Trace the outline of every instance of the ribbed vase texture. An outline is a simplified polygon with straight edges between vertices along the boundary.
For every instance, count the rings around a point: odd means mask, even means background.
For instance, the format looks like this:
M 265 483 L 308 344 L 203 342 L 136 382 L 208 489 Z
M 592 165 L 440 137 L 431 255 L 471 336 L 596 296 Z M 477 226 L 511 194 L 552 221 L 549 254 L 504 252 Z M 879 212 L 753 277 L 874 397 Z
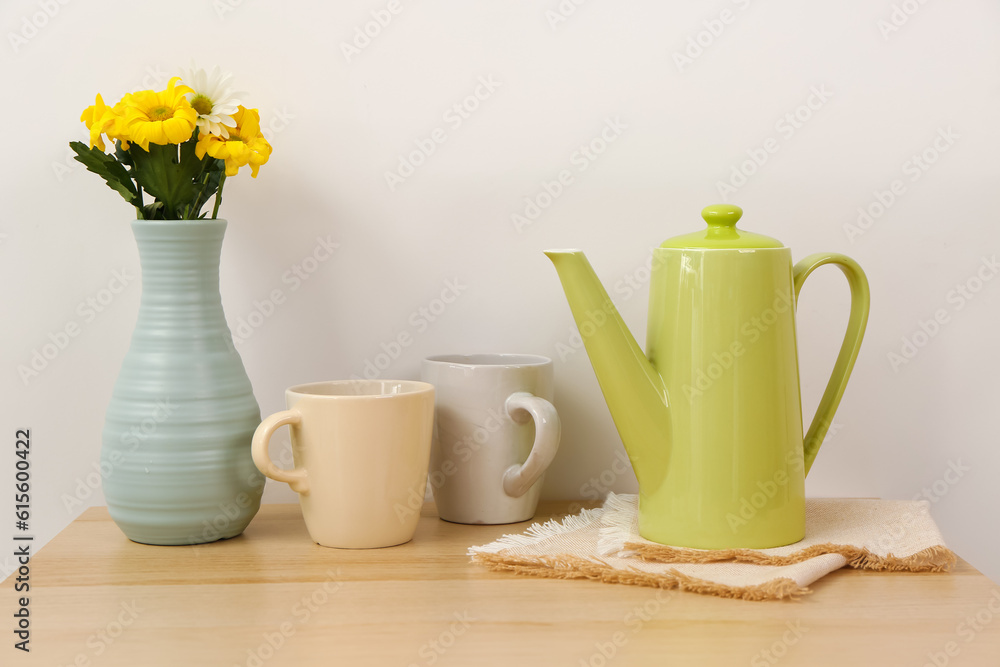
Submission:
M 137 323 L 107 410 L 101 456 L 104 492 L 111 517 L 130 540 L 146 544 L 177 545 L 209 542 L 240 535 L 258 510 L 265 480 L 251 460 L 251 439 L 260 419 L 259 407 L 224 316 L 219 288 L 219 265 L 226 220 L 153 221 L 136 220 L 132 224 L 142 266 L 142 294 Z

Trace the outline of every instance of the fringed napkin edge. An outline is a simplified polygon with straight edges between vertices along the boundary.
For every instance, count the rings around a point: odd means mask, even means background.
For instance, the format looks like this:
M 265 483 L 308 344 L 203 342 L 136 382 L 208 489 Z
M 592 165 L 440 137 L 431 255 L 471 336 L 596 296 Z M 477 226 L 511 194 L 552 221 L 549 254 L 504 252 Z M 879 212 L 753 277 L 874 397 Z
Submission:
M 645 573 L 632 569 L 625 570 L 617 569 L 597 558 L 583 558 L 567 554 L 560 554 L 548 556 L 523 556 L 499 552 L 477 552 L 472 555 L 472 560 L 494 571 L 505 571 L 517 574 L 545 578 L 568 579 L 585 579 L 606 583 L 616 583 L 649 587 L 667 590 L 673 589 L 728 598 L 758 601 L 789 599 L 794 600 L 813 592 L 808 588 L 800 585 L 791 578 L 775 578 L 762 584 L 737 587 L 704 580 L 686 575 L 674 569 L 658 574 Z

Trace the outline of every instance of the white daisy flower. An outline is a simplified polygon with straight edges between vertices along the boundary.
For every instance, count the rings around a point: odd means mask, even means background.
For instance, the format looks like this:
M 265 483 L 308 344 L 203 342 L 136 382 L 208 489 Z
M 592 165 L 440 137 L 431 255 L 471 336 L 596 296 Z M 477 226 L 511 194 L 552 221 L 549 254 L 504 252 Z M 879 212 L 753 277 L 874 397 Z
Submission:
M 217 65 L 209 75 L 204 68 L 196 68 L 192 65 L 190 69 L 181 71 L 183 84 L 191 88 L 194 92 L 186 94 L 186 98 L 198 114 L 196 125 L 201 133 L 214 135 L 227 139 L 229 135 L 227 128 L 237 127 L 233 117 L 241 103 L 241 99 L 246 93 L 234 90 L 230 85 L 233 75 L 228 72 L 223 72 Z

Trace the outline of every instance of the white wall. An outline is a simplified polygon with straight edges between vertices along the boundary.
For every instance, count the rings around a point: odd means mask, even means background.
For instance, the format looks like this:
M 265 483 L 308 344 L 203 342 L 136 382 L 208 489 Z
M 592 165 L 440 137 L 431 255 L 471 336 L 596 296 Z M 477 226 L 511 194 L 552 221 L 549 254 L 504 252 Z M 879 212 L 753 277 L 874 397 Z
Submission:
M 273 131 L 274 155 L 255 182 L 245 175 L 229 183 L 222 215 L 230 220 L 222 267 L 225 306 L 233 327 L 275 288 L 288 299 L 239 346 L 263 411 L 278 410 L 287 384 L 354 375 L 401 331 L 415 339 L 384 375 L 415 378 L 421 357 L 442 352 L 510 351 L 548 354 L 557 358 L 557 404 L 565 423 L 563 447 L 546 481 L 547 498 L 586 496 L 622 448 L 583 351 L 560 357 L 556 345 L 569 343 L 573 324 L 554 271 L 540 250 L 551 247 L 584 247 L 641 341 L 645 327 L 646 285 L 631 297 L 614 284 L 641 273 L 650 248 L 668 236 L 700 228 L 699 209 L 721 200 L 717 184 L 769 138 L 778 149 L 728 200 L 745 208 L 744 227 L 783 239 L 798 257 L 817 251 L 847 252 L 865 267 L 872 286 L 872 314 L 864 347 L 836 420 L 838 431 L 824 447 L 807 485 L 810 495 L 909 498 L 938 483 L 934 513 L 952 547 L 995 579 L 1000 579 L 997 389 L 1000 279 L 985 282 L 971 300 L 948 298 L 955 285 L 969 282 L 1000 244 L 995 208 L 1000 7 L 991 1 L 903 3 L 915 13 L 886 35 L 895 0 L 826 3 L 733 1 L 664 3 L 647 0 L 589 0 L 558 24 L 552 17 L 565 2 L 400 0 L 398 15 L 349 62 L 341 48 L 386 2 L 313 3 L 218 0 L 49 2 L 58 12 L 46 19 L 37 0 L 7 0 L 0 9 L 4 92 L 0 262 L 4 299 L 2 398 L 5 451 L 0 479 L 11 480 L 14 428 L 33 428 L 35 532 L 47 541 L 87 505 L 103 503 L 99 490 L 74 509 L 65 507 L 98 458 L 103 414 L 133 325 L 141 287 L 137 278 L 89 322 L 77 305 L 100 294 L 116 271 L 139 272 L 127 205 L 80 165 L 67 161 L 67 141 L 86 136 L 77 116 L 99 90 L 111 102 L 128 90 L 157 85 L 190 60 L 231 69 Z M 817 272 L 803 292 L 799 320 L 805 412 L 810 416 L 828 377 L 846 321 L 848 292 L 838 271 Z M 38 376 L 22 382 L 16 368 L 71 321 L 82 330 Z M 439 127 L 447 140 L 393 192 L 383 174 Z M 510 218 L 565 168 L 574 180 L 527 228 L 517 231 Z M 941 308 L 949 320 L 909 362 L 894 368 L 887 357 Z M 862 235 L 850 239 L 845 228 L 897 178 L 905 190 Z M 341 245 L 297 290 L 282 275 L 314 251 L 319 236 Z M 585 170 L 576 150 L 599 135 L 609 118 L 622 122 L 621 134 Z M 424 330 L 415 313 L 438 297 L 449 279 L 465 285 L 459 298 Z M 444 113 L 476 90 L 482 77 L 499 86 L 460 125 Z M 724 9 L 730 22 L 681 72 L 674 59 L 692 39 L 710 42 L 708 28 Z M 934 146 L 940 131 L 955 136 L 926 172 L 911 172 L 906 162 Z M 265 500 L 294 501 L 288 489 L 271 483 Z M 801 108 L 817 88 L 830 93 L 811 113 Z M 614 490 L 634 490 L 631 473 L 612 480 Z M 11 494 L 4 491 L 0 514 L 12 524 Z M 808 118 L 796 129 L 781 120 L 797 111 Z M 957 462 L 969 468 L 958 478 L 946 473 Z

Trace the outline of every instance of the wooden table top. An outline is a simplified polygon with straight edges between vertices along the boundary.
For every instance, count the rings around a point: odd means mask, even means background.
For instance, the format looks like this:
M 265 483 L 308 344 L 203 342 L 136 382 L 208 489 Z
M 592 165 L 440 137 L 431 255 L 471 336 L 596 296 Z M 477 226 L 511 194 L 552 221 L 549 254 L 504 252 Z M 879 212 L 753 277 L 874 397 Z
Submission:
M 601 667 L 612 665 L 803 665 L 1000 666 L 1000 588 L 962 560 L 947 574 L 879 573 L 841 569 L 813 584 L 814 593 L 798 601 L 751 602 L 598 582 L 540 579 L 490 571 L 467 560 L 466 549 L 527 528 L 529 523 L 500 526 L 464 526 L 439 521 L 432 504 L 425 506 L 414 541 L 396 548 L 359 551 L 328 549 L 310 542 L 297 505 L 265 505 L 242 537 L 197 547 L 152 547 L 129 542 L 111 521 L 105 508 L 90 508 L 31 559 L 31 654 L 13 649 L 11 603 L 4 604 L 2 665 L 90 666 L 328 666 L 557 665 Z M 569 503 L 542 503 L 536 521 L 565 512 Z M 13 575 L 4 582 L 5 600 L 14 600 Z

